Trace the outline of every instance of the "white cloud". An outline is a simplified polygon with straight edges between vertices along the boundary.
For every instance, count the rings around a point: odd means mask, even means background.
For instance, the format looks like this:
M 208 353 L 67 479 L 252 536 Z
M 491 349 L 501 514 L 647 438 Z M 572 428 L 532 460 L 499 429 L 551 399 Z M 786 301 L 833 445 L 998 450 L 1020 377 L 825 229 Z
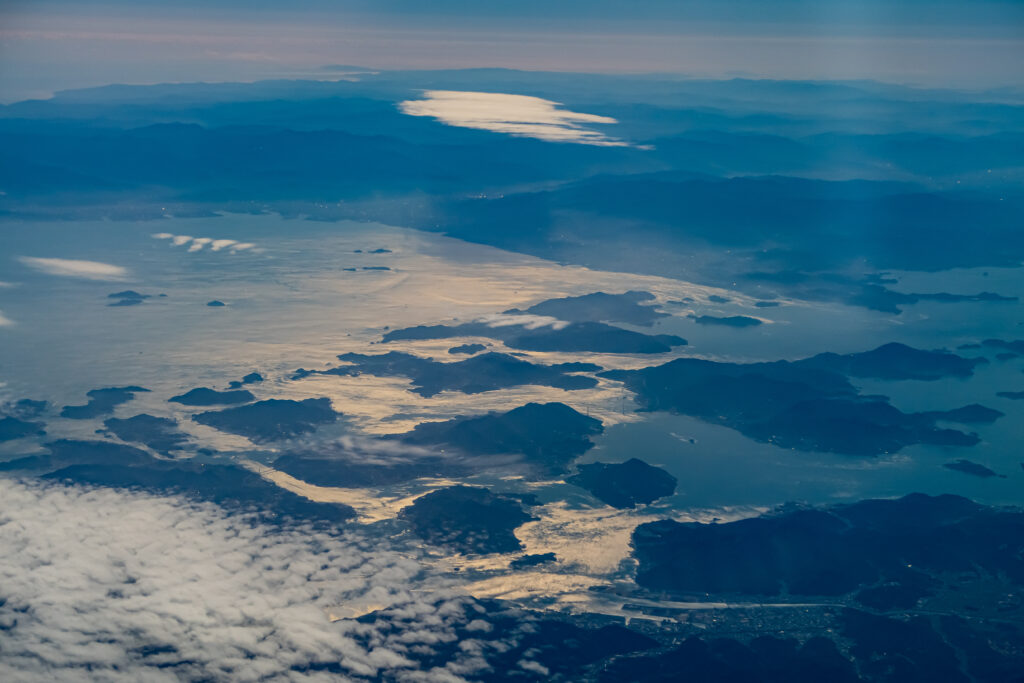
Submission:
M 0 311 L 0 327 L 11 326 L 15 324 L 12 320 L 8 318 L 3 315 L 2 311 Z
M 201 238 L 196 238 L 192 240 L 192 243 L 188 250 L 190 252 L 197 252 L 202 250 L 205 245 L 213 241 L 212 238 L 203 237 Z
M 614 118 L 559 109 L 560 103 L 536 97 L 498 93 L 431 90 L 423 92 L 425 99 L 403 101 L 397 106 L 407 115 L 432 117 L 448 125 L 493 131 L 520 137 L 529 137 L 554 142 L 569 142 L 602 146 L 630 146 L 626 142 L 606 135 L 582 124 L 616 124 Z
M 238 243 L 234 240 L 230 239 L 218 239 L 212 241 L 211 246 L 211 251 L 219 251 L 224 248 Z
M 422 676 L 410 659 L 430 643 L 451 641 L 466 599 L 426 573 L 415 556 L 381 546 L 356 533 L 340 534 L 303 527 L 270 527 L 244 515 L 227 513 L 217 506 L 140 493 L 0 480 L 0 605 L 0 630 L 4 630 L 0 680 L 34 681 L 314 680 L 318 674 L 300 672 L 308 663 L 336 663 L 353 678 L 383 675 L 388 681 Z M 388 606 L 406 617 L 398 632 L 348 620 L 332 621 L 332 614 L 353 615 Z
M 176 235 L 169 233 L 155 233 L 150 236 L 160 240 L 169 240 L 173 246 L 180 246 L 189 245 L 188 252 L 200 252 L 209 244 L 210 250 L 215 252 L 227 249 L 232 253 L 252 249 L 257 245 L 253 243 L 241 242 L 231 239 L 221 239 L 206 237 L 195 237 L 188 235 Z
M 76 277 L 97 280 L 125 280 L 128 274 L 128 269 L 119 266 L 95 261 L 54 258 L 20 257 L 20 262 L 32 268 L 52 275 Z
M 492 314 L 480 317 L 479 322 L 484 322 L 490 327 L 522 326 L 530 330 L 539 329 L 543 327 L 550 327 L 556 331 L 565 328 L 569 323 L 553 317 L 528 314 Z

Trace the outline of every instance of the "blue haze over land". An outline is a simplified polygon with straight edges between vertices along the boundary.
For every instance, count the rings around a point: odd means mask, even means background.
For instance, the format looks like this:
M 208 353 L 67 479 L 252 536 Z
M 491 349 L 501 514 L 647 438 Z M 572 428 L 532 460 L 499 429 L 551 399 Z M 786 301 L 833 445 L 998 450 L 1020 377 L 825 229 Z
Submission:
M 755 2 L 519 3 L 303 2 L 285 12 L 275 3 L 112 2 L 88 7 L 53 1 L 1 9 L 0 138 L 0 543 L 19 550 L 0 559 L 0 679 L 34 681 L 166 677 L 170 680 L 466 680 L 1020 682 L 1024 636 L 1024 455 L 1024 277 L 1024 92 L 1020 78 L 1022 5 L 1012 2 Z

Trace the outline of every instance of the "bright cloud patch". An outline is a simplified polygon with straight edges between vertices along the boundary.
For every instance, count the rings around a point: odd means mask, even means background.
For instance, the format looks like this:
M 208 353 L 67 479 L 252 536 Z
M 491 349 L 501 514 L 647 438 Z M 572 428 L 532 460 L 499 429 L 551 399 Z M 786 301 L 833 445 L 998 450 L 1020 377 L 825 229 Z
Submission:
M 630 146 L 625 142 L 586 127 L 586 124 L 613 124 L 618 122 L 614 118 L 559 109 L 559 103 L 536 97 L 495 93 L 431 90 L 424 92 L 425 99 L 404 101 L 399 104 L 400 110 L 407 115 L 432 117 L 448 125 L 486 130 L 555 142 L 568 142 L 604 146 Z
M 486 323 L 490 327 L 522 326 L 530 330 L 534 330 L 549 326 L 556 331 L 565 328 L 569 323 L 553 317 L 528 314 L 491 314 L 480 317 L 478 321 Z
M 195 237 L 188 235 L 176 235 L 169 233 L 156 233 L 151 235 L 154 239 L 169 240 L 173 246 L 188 246 L 187 252 L 198 252 L 209 246 L 210 250 L 215 252 L 227 249 L 233 253 L 254 248 L 256 244 L 229 239 L 217 239 L 206 237 Z
M 22 257 L 18 259 L 24 264 L 32 268 L 52 275 L 78 277 L 88 279 L 113 281 L 126 279 L 129 270 L 119 266 L 93 261 L 52 258 Z
M 0 611 L 0 681 L 307 680 L 310 664 L 337 666 L 346 677 L 397 680 L 418 674 L 409 649 L 454 639 L 438 615 L 467 600 L 442 589 L 420 593 L 431 582 L 416 559 L 353 535 L 343 536 L 306 528 L 273 528 L 211 505 L 198 505 L 176 497 L 0 480 Z M 350 616 L 388 605 L 412 616 L 408 632 L 377 632 L 373 626 L 346 620 L 332 622 L 333 615 Z
M 6 326 L 10 326 L 14 324 L 14 322 L 8 318 L 4 316 L 2 312 L 0 312 L 0 327 Z

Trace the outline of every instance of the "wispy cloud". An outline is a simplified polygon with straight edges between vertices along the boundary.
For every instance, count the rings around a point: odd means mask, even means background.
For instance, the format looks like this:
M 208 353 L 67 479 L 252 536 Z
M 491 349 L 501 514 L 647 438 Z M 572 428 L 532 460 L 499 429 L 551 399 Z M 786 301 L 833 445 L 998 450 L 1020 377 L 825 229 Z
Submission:
M 0 327 L 11 326 L 15 324 L 12 320 L 3 315 L 2 311 L 0 311 Z
M 587 124 L 616 124 L 617 120 L 610 117 L 559 109 L 560 103 L 536 97 L 510 94 L 458 91 L 431 90 L 423 92 L 425 99 L 403 101 L 397 106 L 407 115 L 432 117 L 448 125 L 493 131 L 520 137 L 529 137 L 554 142 L 567 142 L 603 146 L 630 146 L 628 142 L 608 136 L 601 132 L 584 126 Z
M 188 235 L 178 235 L 164 232 L 150 235 L 155 239 L 169 240 L 173 246 L 182 246 L 189 245 L 187 251 L 192 253 L 201 251 L 209 245 L 211 251 L 217 252 L 226 249 L 232 253 L 253 249 L 257 245 L 247 242 L 241 242 L 231 239 L 218 239 L 207 237 L 195 237 Z
M 114 281 L 127 279 L 129 271 L 125 268 L 110 264 L 95 261 L 54 258 L 20 257 L 20 262 L 34 269 L 53 275 L 75 277 L 96 280 Z
M 477 319 L 491 327 L 521 326 L 531 330 L 539 329 L 545 327 L 550 327 L 556 331 L 565 328 L 569 323 L 550 316 L 545 316 L 529 314 L 506 314 L 500 313 L 483 316 Z

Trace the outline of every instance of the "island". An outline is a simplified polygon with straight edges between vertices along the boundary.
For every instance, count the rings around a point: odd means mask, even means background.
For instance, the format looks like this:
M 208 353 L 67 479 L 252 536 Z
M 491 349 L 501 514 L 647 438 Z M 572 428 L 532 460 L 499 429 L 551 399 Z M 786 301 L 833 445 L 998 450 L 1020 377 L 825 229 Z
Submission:
M 753 327 L 763 324 L 762 320 L 753 317 L 740 315 L 728 316 L 698 315 L 691 314 L 688 317 L 694 320 L 697 324 L 704 325 L 715 325 L 739 328 Z
M 412 505 L 402 509 L 398 518 L 408 523 L 413 534 L 434 545 L 443 546 L 464 554 L 485 554 L 515 552 L 523 547 L 514 534 L 516 527 L 535 519 L 523 509 L 520 500 L 493 493 L 487 488 L 458 485 L 434 491 L 416 499 Z
M 856 372 L 893 374 L 886 364 L 876 365 L 877 356 L 869 353 L 865 366 L 851 368 L 851 358 L 830 354 L 796 362 L 734 363 L 685 358 L 638 370 L 612 370 L 598 375 L 622 382 L 634 395 L 643 410 L 675 412 L 731 428 L 755 440 L 793 449 L 870 456 L 897 452 L 913 444 L 972 446 L 981 440 L 976 435 L 936 426 L 936 420 L 979 416 L 979 410 L 967 406 L 961 410 L 924 413 L 904 413 L 890 404 L 884 396 L 863 396 L 835 366 Z M 917 377 L 933 377 L 937 373 L 931 352 L 924 352 L 929 360 L 916 365 L 912 362 L 897 372 L 902 375 L 912 373 Z M 960 372 L 965 367 L 954 359 L 950 368 L 945 354 L 938 354 L 943 373 Z
M 342 415 L 332 410 L 329 398 L 309 398 L 300 401 L 285 399 L 270 399 L 242 406 L 216 411 L 203 412 L 192 416 L 192 421 L 224 431 L 244 436 L 257 443 L 271 442 L 303 435 L 312 432 L 321 425 L 334 423 Z
M 183 394 L 172 397 L 169 401 L 191 406 L 231 405 L 249 402 L 255 400 L 255 396 L 247 390 L 237 390 L 218 391 L 210 388 L 200 387 L 191 390 Z
M 87 392 L 88 402 L 83 405 L 74 405 L 64 406 L 59 416 L 70 419 L 90 419 L 111 414 L 116 406 L 132 401 L 136 393 L 148 392 L 149 390 L 139 386 L 125 386 L 96 389 Z
M 641 326 L 652 326 L 657 320 L 670 316 L 649 303 L 655 301 L 655 296 L 649 292 L 632 290 L 619 294 L 610 294 L 603 292 L 596 292 L 584 295 L 550 299 L 535 304 L 524 310 L 512 309 L 505 311 L 505 315 L 534 315 L 551 317 L 562 321 L 579 322 L 618 322 Z
M 603 432 L 601 421 L 582 414 L 562 403 L 529 403 L 504 413 L 493 413 L 476 417 L 462 417 L 440 422 L 428 422 L 417 425 L 413 431 L 394 436 L 405 443 L 421 446 L 444 446 L 469 455 L 521 455 L 535 477 L 557 476 L 565 472 L 568 464 L 594 446 L 590 438 Z
M 109 432 L 124 441 L 141 443 L 166 456 L 170 456 L 173 451 L 181 450 L 188 443 L 188 437 L 178 429 L 177 423 L 174 419 L 157 417 L 147 414 L 139 414 L 127 419 L 111 418 L 104 421 L 104 425 Z
M 457 362 L 440 362 L 402 352 L 390 352 L 385 354 L 369 355 L 350 353 L 337 356 L 348 365 L 321 371 L 298 369 L 293 376 L 293 380 L 315 374 L 346 376 L 372 375 L 409 377 L 412 381 L 412 391 L 425 397 L 432 397 L 443 391 L 455 391 L 471 394 L 524 385 L 539 385 L 568 390 L 588 389 L 597 386 L 597 379 L 575 373 L 599 371 L 601 367 L 590 363 L 565 363 L 549 365 L 537 364 L 506 354 L 492 352 L 479 355 Z
M 547 324 L 539 324 L 533 316 L 516 315 L 487 321 L 480 321 L 448 326 L 444 325 L 420 326 L 390 331 L 383 336 L 382 342 L 417 340 L 431 340 L 466 337 L 487 338 L 503 342 L 509 348 L 526 351 L 542 351 L 641 354 L 659 354 L 687 344 L 686 339 L 673 335 L 653 335 L 636 332 L 601 322 L 575 322 L 565 323 L 552 320 Z
M 586 490 L 603 502 L 617 509 L 633 509 L 639 504 L 649 504 L 660 498 L 672 495 L 676 491 L 677 479 L 661 468 L 654 467 L 636 458 L 632 458 L 623 463 L 617 464 L 594 463 L 577 466 L 578 473 L 566 479 L 568 483 Z

